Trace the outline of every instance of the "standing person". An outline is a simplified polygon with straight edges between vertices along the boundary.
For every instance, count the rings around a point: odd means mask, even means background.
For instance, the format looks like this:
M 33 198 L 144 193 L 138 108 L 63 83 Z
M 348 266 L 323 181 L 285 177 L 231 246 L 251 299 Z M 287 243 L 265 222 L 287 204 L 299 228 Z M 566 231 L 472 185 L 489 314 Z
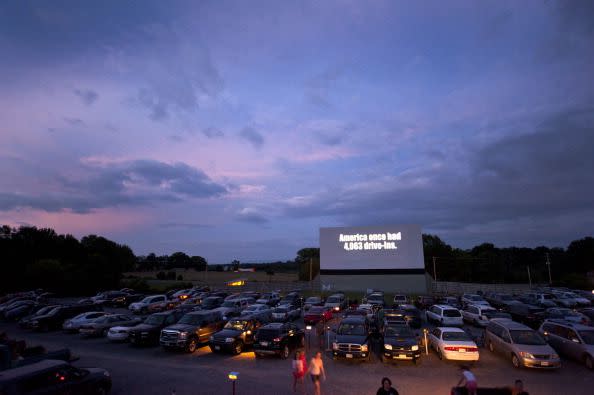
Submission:
M 321 395 L 320 386 L 320 378 L 323 377 L 325 381 L 326 377 L 321 352 L 317 351 L 315 357 L 311 359 L 308 371 L 311 377 L 315 390 L 315 395 Z
M 524 389 L 522 380 L 518 379 L 516 380 L 515 381 L 514 386 L 512 389 L 512 395 L 530 395 Z
M 297 350 L 295 354 L 294 360 L 292 361 L 293 377 L 293 390 L 295 394 L 297 387 L 297 383 L 300 383 L 301 388 L 303 393 L 305 393 L 304 378 L 306 371 L 306 364 L 305 355 L 302 350 Z
M 319 346 L 319 350 L 323 350 L 324 345 L 324 341 L 325 331 L 326 321 L 322 319 L 317 323 L 316 328 L 316 334 L 318 338 Z
M 458 386 L 465 382 L 465 387 L 467 391 L 468 395 L 477 395 L 477 382 L 474 374 L 470 371 L 468 367 L 463 365 L 460 368 L 462 372 L 462 376 L 457 385 Z
M 378 390 L 376 394 L 377 395 L 399 395 L 396 389 L 395 389 L 391 387 L 392 383 L 390 379 L 386 377 L 385 377 L 381 380 L 382 385 Z

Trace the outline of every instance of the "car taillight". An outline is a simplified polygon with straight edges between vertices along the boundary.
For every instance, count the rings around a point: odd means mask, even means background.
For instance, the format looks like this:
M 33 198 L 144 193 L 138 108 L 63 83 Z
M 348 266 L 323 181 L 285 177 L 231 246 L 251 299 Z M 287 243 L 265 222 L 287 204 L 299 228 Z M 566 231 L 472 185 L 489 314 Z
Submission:
M 274 338 L 273 341 L 276 342 L 280 342 L 281 340 L 281 339 L 277 337 L 278 338 Z
M 478 352 L 478 348 L 476 347 L 467 347 L 465 348 L 467 352 Z
M 445 349 L 443 350 L 448 351 L 458 351 L 459 347 L 452 347 L 448 346 L 443 348 Z

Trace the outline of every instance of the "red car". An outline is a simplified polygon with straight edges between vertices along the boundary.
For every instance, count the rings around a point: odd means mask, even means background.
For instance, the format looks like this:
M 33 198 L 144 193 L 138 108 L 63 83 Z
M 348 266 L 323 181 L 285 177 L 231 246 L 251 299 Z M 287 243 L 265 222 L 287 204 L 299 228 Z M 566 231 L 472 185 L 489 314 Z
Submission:
M 312 306 L 307 312 L 304 316 L 304 323 L 307 325 L 314 325 L 321 321 L 329 321 L 332 317 L 332 308 L 328 307 L 320 306 Z

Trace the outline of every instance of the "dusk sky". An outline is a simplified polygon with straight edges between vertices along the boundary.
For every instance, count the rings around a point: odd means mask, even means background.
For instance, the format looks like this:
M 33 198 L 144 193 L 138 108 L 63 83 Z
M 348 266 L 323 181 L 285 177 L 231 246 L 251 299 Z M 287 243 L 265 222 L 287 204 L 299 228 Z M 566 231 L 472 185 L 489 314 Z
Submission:
M 594 1 L 182 1 L 46 1 L 4 0 L 0 4 L 0 224 L 44 226 L 79 237 L 95 233 L 130 246 L 136 254 L 184 252 L 205 257 L 210 262 L 291 260 L 301 247 L 317 246 L 319 227 L 413 223 L 456 247 L 467 248 L 486 241 L 502 246 L 567 246 L 569 241 L 594 234 Z

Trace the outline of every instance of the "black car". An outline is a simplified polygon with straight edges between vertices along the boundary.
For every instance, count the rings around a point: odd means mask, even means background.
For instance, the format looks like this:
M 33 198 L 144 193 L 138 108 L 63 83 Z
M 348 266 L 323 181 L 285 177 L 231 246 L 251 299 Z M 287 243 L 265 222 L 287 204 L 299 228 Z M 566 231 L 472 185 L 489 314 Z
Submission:
M 81 313 L 97 310 L 97 306 L 92 304 L 77 304 L 73 305 L 68 305 L 60 306 L 52 310 L 45 315 L 38 316 L 29 322 L 29 327 L 34 330 L 45 331 L 61 328 L 64 321 Z
M 147 296 L 143 294 L 133 294 L 123 293 L 123 295 L 117 296 L 111 299 L 108 304 L 115 307 L 122 307 L 126 308 L 132 303 L 138 302 Z
M 288 357 L 292 349 L 304 346 L 304 331 L 298 328 L 295 324 L 289 323 L 270 323 L 260 328 L 256 333 L 254 340 L 253 348 L 256 358 L 260 358 L 266 355 L 277 355 L 284 359 Z
M 359 359 L 370 360 L 370 347 L 371 333 L 372 329 L 369 322 L 366 317 L 351 316 L 341 320 L 337 330 L 335 340 L 332 345 L 333 359 L 337 359 L 341 358 L 348 359 Z
M 417 337 L 415 335 L 408 325 L 392 325 L 388 324 L 384 326 L 383 333 L 383 345 L 381 353 L 381 357 L 382 361 L 405 360 L 411 360 L 416 364 L 421 355 Z
M 514 321 L 522 323 L 534 329 L 538 328 L 544 319 L 544 309 L 536 306 L 522 303 L 516 303 L 508 306 L 508 311 Z
M 219 307 L 223 304 L 224 300 L 224 297 L 220 296 L 209 296 L 202 301 L 201 308 L 203 310 L 211 310 L 215 309 Z
M 198 311 L 186 314 L 175 324 L 164 328 L 161 332 L 160 339 L 160 345 L 167 349 L 174 349 L 172 348 L 182 349 L 189 353 L 193 353 L 199 344 L 207 343 L 212 335 L 222 329 L 224 325 L 220 312 L 214 311 Z
M 54 309 L 60 307 L 60 305 L 51 305 L 49 306 L 41 307 L 40 309 L 33 313 L 27 316 L 20 319 L 18 324 L 20 328 L 29 329 L 31 328 L 30 323 L 36 319 L 37 317 L 45 315 L 49 313 Z
M 106 394 L 111 390 L 112 383 L 110 373 L 104 369 L 94 368 L 77 368 L 63 361 L 53 360 L 44 360 L 39 362 L 5 371 L 0 376 L 0 393 L 4 395 L 36 394 L 53 395 L 69 394 L 73 395 Z
M 213 352 L 231 352 L 235 354 L 239 354 L 246 348 L 244 347 L 253 345 L 256 331 L 261 327 L 261 322 L 255 319 L 232 319 L 226 323 L 223 329 L 210 337 L 209 342 L 209 346 Z
M 179 310 L 172 310 L 153 314 L 146 318 L 144 322 L 135 326 L 131 327 L 128 333 L 130 343 L 134 345 L 158 345 L 161 330 L 166 327 L 177 323 L 184 313 Z
M 401 309 L 405 312 L 405 319 L 410 327 L 416 329 L 421 328 L 423 322 L 422 318 L 422 314 L 419 309 L 412 305 L 400 305 Z

